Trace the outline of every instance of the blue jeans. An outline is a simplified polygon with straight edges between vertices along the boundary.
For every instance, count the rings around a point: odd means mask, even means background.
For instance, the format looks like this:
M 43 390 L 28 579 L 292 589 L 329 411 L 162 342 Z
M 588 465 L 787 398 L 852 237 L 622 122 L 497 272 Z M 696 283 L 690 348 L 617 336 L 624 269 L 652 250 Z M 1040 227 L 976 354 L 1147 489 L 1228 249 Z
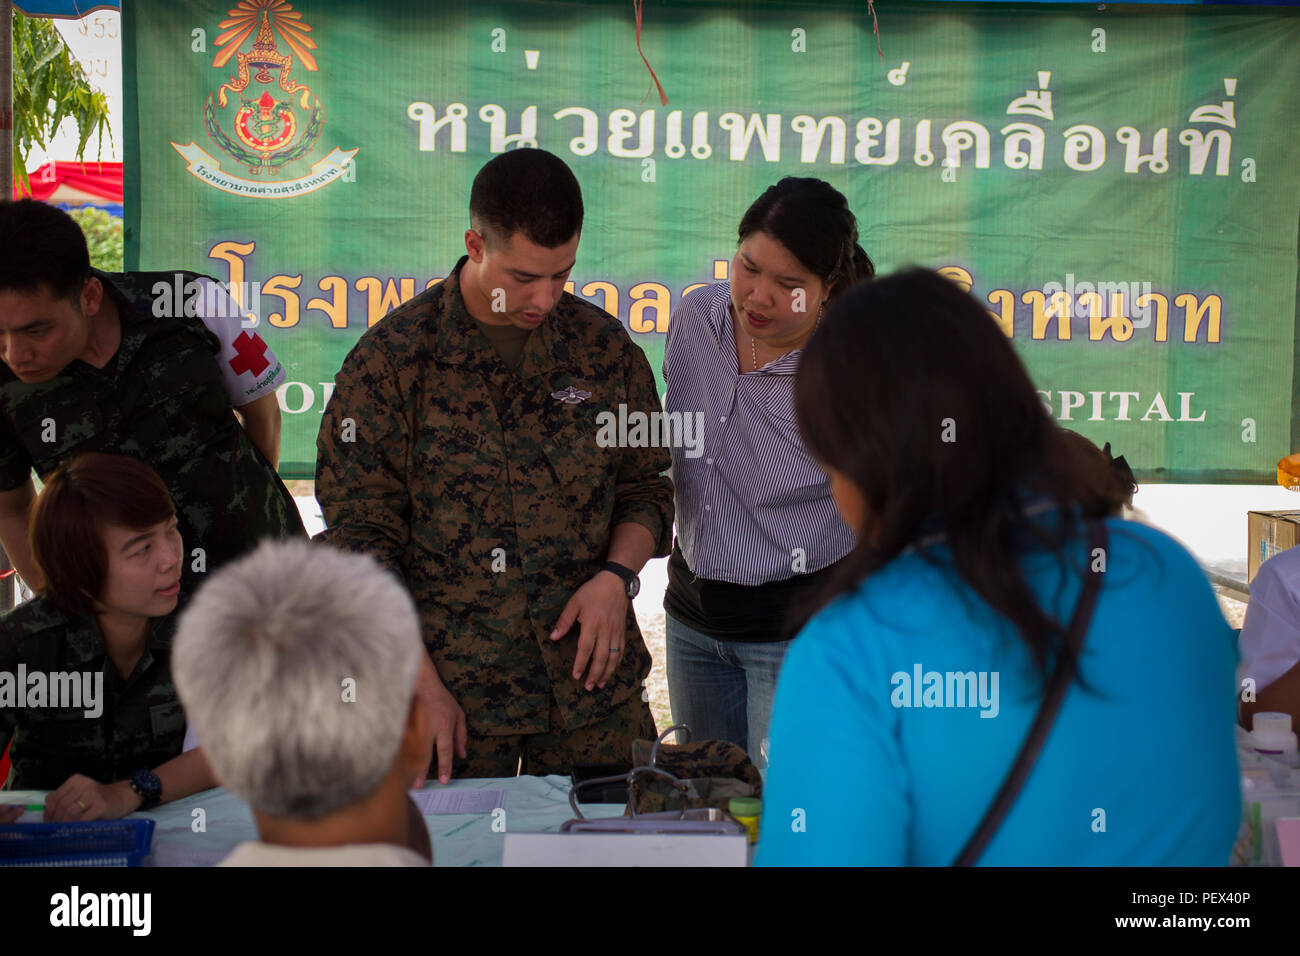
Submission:
M 767 766 L 766 738 L 776 681 L 783 659 L 791 641 L 766 642 L 718 641 L 690 628 L 666 613 L 666 666 L 673 722 L 689 725 L 692 740 L 716 739 L 727 740 L 745 749 L 758 768 Z

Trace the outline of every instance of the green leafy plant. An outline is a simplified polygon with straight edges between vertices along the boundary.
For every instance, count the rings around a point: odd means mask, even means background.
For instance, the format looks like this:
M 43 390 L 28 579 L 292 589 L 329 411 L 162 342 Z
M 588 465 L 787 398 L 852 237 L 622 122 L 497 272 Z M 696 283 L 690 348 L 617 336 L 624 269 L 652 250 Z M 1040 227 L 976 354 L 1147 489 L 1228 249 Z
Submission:
M 75 121 L 79 137 L 76 158 L 82 159 L 90 138 L 97 135 L 101 150 L 104 131 L 108 129 L 111 143 L 108 103 L 105 94 L 92 88 L 83 69 L 76 61 L 51 21 L 28 18 L 15 10 L 12 23 L 13 51 L 14 170 L 23 190 L 30 191 L 26 159 L 34 147 L 45 149 L 63 121 L 69 117 Z
M 86 237 L 92 267 L 107 272 L 123 272 L 123 221 L 96 207 L 83 207 L 69 211 L 69 215 L 78 223 Z

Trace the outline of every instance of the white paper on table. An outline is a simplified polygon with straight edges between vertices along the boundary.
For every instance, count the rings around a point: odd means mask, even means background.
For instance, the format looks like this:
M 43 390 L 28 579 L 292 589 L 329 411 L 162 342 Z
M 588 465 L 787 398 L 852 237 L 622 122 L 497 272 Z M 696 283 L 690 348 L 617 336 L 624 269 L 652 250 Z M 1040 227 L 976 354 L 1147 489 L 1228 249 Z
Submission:
M 747 866 L 749 846 L 747 835 L 685 834 L 570 833 L 514 833 L 504 835 L 502 866 L 508 867 L 633 867 L 743 867 Z
M 485 814 L 504 806 L 506 791 L 498 789 L 473 790 L 467 789 L 423 789 L 410 792 L 410 796 L 424 815 L 453 814 Z

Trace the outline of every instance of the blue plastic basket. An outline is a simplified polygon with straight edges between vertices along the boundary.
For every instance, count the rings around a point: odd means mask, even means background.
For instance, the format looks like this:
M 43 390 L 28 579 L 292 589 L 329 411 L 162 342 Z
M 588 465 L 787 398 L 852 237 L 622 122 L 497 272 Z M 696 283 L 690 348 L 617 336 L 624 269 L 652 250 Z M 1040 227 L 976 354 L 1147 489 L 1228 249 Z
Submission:
M 137 867 L 150 850 L 155 821 L 146 818 L 103 821 L 13 824 L 0 826 L 0 867 Z

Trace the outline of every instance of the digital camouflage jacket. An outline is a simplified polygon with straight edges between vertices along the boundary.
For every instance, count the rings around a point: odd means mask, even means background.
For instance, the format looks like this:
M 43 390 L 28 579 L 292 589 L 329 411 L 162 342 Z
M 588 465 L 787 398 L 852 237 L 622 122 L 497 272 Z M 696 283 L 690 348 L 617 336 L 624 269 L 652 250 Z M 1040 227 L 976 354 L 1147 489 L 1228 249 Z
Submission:
M 641 689 L 651 663 L 629 601 L 624 656 L 606 687 L 588 691 L 571 677 L 579 628 L 554 643 L 548 637 L 570 596 L 599 571 L 615 524 L 642 523 L 654 537 L 658 557 L 669 553 L 673 510 L 669 451 L 663 447 L 604 447 L 597 441 L 599 412 L 661 411 L 649 362 L 619 321 L 589 303 L 566 293 L 526 344 L 518 374 L 506 368 L 463 304 L 458 279 L 464 257 L 446 280 L 403 305 L 366 332 L 344 361 L 318 435 L 316 491 L 327 525 L 324 541 L 371 554 L 403 577 L 420 612 L 426 645 L 441 679 L 465 711 L 471 734 L 545 733 L 552 694 L 569 729 L 600 721 Z M 500 388 L 507 402 L 499 415 L 491 395 Z

